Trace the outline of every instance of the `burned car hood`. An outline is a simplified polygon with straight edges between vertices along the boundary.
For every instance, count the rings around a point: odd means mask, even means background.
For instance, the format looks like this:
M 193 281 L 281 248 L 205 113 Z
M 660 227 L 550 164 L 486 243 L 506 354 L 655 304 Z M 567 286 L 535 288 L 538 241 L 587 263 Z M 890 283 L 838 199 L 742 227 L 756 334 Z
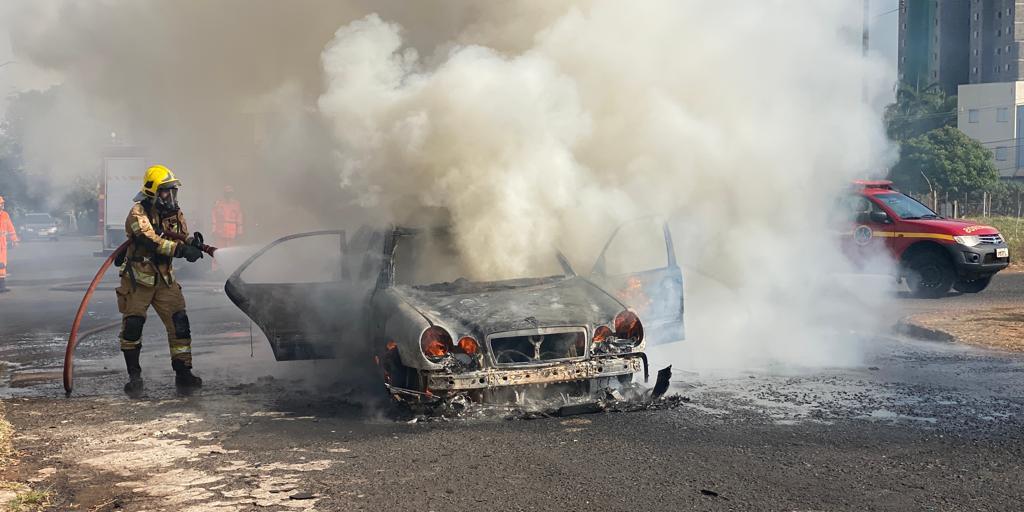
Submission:
M 424 287 L 398 286 L 391 290 L 433 323 L 440 323 L 482 336 L 492 333 L 551 326 L 578 326 L 608 323 L 624 306 L 594 284 L 580 277 L 508 281 L 503 282 L 475 283 L 463 280 Z

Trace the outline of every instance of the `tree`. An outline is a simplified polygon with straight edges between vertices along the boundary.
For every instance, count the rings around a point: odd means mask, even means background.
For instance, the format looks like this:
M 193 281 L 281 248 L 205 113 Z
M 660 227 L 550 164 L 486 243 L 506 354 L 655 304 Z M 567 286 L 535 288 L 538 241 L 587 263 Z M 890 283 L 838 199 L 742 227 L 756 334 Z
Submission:
M 901 84 L 896 93 L 896 102 L 887 106 L 884 114 L 884 118 L 887 134 L 891 139 L 900 142 L 906 141 L 945 126 L 956 126 L 957 100 L 955 96 L 948 96 L 939 88 L 938 84 L 932 84 L 921 90 Z
M 901 189 L 932 190 L 937 194 L 947 194 L 961 197 L 970 193 L 991 190 L 999 184 L 999 174 L 989 150 L 954 127 L 945 126 L 907 140 L 901 146 L 899 163 L 891 170 L 891 178 Z
M 13 136 L 10 123 L 6 121 L 0 123 L 0 194 L 8 202 L 7 209 L 14 211 L 32 207 L 33 203 L 28 190 L 28 181 L 25 174 L 20 144 L 17 138 Z

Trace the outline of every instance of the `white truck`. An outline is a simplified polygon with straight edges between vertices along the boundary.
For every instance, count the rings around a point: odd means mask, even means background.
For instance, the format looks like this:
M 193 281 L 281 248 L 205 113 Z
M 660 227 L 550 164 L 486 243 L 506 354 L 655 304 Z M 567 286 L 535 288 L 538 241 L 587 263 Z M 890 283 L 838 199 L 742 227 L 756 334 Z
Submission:
M 102 227 L 103 245 L 100 255 L 107 255 L 126 239 L 124 221 L 128 212 L 132 206 L 134 198 L 140 189 L 140 180 L 146 169 L 148 161 L 145 157 L 137 156 L 106 156 L 103 160 L 103 186 L 100 197 L 100 223 Z

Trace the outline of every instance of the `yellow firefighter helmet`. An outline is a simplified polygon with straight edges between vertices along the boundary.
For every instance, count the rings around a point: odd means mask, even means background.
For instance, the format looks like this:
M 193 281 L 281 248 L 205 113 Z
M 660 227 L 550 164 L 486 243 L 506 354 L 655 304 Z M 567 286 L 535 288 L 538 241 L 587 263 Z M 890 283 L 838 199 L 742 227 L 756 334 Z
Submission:
M 141 193 L 147 197 L 154 198 L 157 196 L 157 191 L 162 188 L 175 188 L 181 185 L 180 180 L 178 180 L 170 169 L 162 165 L 153 165 L 147 169 L 143 179 L 143 184 Z

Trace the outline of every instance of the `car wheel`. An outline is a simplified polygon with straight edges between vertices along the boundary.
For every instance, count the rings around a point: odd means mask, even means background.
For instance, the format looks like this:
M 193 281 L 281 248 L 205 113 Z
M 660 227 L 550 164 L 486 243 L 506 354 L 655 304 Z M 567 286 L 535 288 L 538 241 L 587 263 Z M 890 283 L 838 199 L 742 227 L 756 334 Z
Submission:
M 959 280 L 954 283 L 953 288 L 957 291 L 964 293 L 978 293 L 987 288 L 991 281 L 992 276 L 985 277 L 971 280 Z
M 938 298 L 947 294 L 954 283 L 956 277 L 952 263 L 943 255 L 933 252 L 926 252 L 915 256 L 908 262 L 906 279 L 912 295 L 921 298 Z

